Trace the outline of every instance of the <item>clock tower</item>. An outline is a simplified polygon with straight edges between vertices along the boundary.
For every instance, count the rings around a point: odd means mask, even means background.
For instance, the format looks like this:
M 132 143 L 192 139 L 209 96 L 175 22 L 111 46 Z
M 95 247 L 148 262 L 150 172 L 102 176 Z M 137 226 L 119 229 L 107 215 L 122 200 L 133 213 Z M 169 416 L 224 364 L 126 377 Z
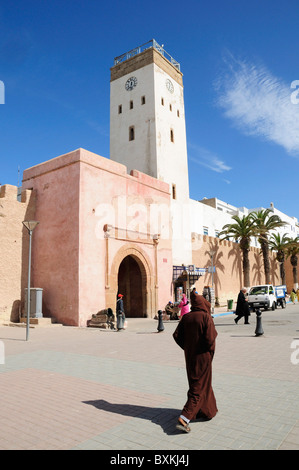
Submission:
M 154 40 L 153 40 L 114 59 L 114 65 L 111 69 L 110 96 L 110 159 L 126 165 L 129 172 L 135 169 L 168 183 L 171 194 L 173 253 L 176 264 L 191 263 L 191 250 L 190 233 L 187 228 L 189 216 L 189 188 L 187 154 L 185 116 L 182 75 L 179 64 Z M 182 236 L 187 248 L 183 251 Z M 182 223 L 186 224 L 183 229 Z

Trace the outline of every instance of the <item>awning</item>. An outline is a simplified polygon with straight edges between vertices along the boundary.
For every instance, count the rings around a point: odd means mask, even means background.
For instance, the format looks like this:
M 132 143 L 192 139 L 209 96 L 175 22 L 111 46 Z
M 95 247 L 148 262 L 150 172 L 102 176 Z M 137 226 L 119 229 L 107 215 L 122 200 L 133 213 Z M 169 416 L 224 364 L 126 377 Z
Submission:
M 186 266 L 183 265 L 179 266 L 173 266 L 173 281 L 177 281 L 180 277 L 183 281 L 188 279 L 193 283 L 201 276 L 202 276 L 207 272 L 207 268 L 199 268 L 194 266 L 196 265 L 190 265 Z

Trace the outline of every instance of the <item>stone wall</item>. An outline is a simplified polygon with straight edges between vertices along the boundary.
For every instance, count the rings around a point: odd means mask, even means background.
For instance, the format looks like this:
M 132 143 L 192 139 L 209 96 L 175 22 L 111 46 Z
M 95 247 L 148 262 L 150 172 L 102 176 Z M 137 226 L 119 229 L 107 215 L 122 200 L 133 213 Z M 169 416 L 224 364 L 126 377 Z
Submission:
M 243 287 L 242 256 L 239 244 L 229 241 L 224 241 L 220 242 L 218 238 L 193 234 L 192 242 L 193 254 L 193 262 L 197 267 L 208 268 L 211 264 L 211 259 L 208 252 L 214 249 L 215 253 L 213 263 L 215 267 L 215 272 L 213 275 L 213 283 L 215 291 L 215 298 L 217 296 L 221 305 L 226 305 L 229 299 L 236 300 L 241 287 Z M 251 286 L 265 283 L 264 267 L 262 255 L 258 248 L 251 247 L 249 252 L 250 268 L 250 282 Z M 270 253 L 271 277 L 271 282 L 275 285 L 281 284 L 279 265 L 275 258 L 275 254 Z M 203 287 L 207 285 L 212 286 L 212 275 L 207 272 L 204 276 L 200 277 L 196 284 L 199 293 L 202 293 Z M 285 262 L 287 289 L 289 293 L 293 287 L 292 278 L 292 269 L 289 258 Z
M 70 247 L 70 232 L 65 239 L 59 223 L 60 230 L 56 229 L 57 213 L 63 211 L 66 224 L 73 232 L 75 227 L 62 209 L 62 202 L 65 198 L 65 194 L 71 193 L 65 183 L 69 178 L 69 174 L 62 185 L 55 171 L 55 178 L 50 181 L 48 172 L 44 172 L 48 178 L 47 182 L 63 189 L 58 200 L 52 198 L 55 191 L 49 195 L 50 199 L 46 197 L 48 187 L 44 180 L 39 188 L 39 214 L 36 209 L 37 191 L 29 189 L 22 190 L 21 201 L 17 201 L 17 186 L 5 185 L 0 187 L 0 321 L 18 321 L 20 312 L 24 309 L 24 293 L 27 286 L 29 236 L 21 221 L 37 218 L 41 222 L 34 232 L 32 243 L 32 286 L 45 288 L 43 300 L 43 313 L 49 316 L 63 315 L 65 305 L 61 297 L 55 308 L 47 310 L 47 305 L 54 301 L 60 291 L 65 294 L 67 273 L 71 274 L 70 291 L 73 297 L 78 288 L 74 288 L 74 276 L 78 269 L 78 264 L 71 269 L 70 260 L 74 260 L 75 253 Z M 114 305 L 117 287 L 117 269 L 125 255 L 119 248 L 128 250 L 127 254 L 139 259 L 132 247 L 136 245 L 131 239 L 131 244 L 116 239 L 109 241 L 109 262 L 105 271 L 105 250 L 95 257 L 95 241 L 100 244 L 100 240 L 94 240 L 94 230 L 87 230 L 82 238 L 82 254 L 87 264 L 86 249 L 90 251 L 90 263 L 81 269 L 81 284 L 85 272 L 91 273 L 84 285 L 83 294 L 81 289 L 81 303 L 95 296 L 103 300 L 98 304 L 100 308 Z M 199 235 L 192 233 L 193 263 L 198 267 L 209 267 L 211 262 L 208 252 L 212 249 L 216 251 L 214 259 L 216 270 L 213 276 L 215 294 L 221 305 L 226 305 L 228 299 L 236 299 L 239 291 L 243 284 L 242 261 L 239 245 L 235 243 L 226 241 L 220 242 L 217 238 Z M 161 239 L 157 253 L 157 260 L 153 255 L 155 246 L 146 244 L 137 244 L 150 259 L 144 266 L 150 265 L 152 269 L 147 273 L 148 283 L 147 289 L 152 293 L 148 295 L 148 310 L 156 311 L 156 305 L 164 305 L 171 296 L 171 267 L 172 263 L 170 247 Z M 250 248 L 251 285 L 265 283 L 262 257 L 258 248 Z M 81 204 L 81 212 L 86 214 L 83 225 L 89 227 L 89 220 L 96 214 L 92 208 L 97 206 L 102 198 L 97 200 L 93 191 L 89 191 L 92 200 Z M 92 296 L 87 287 L 94 275 L 94 259 L 102 259 L 102 278 L 98 272 L 95 277 L 101 288 L 101 294 L 96 295 L 95 285 L 92 285 Z M 144 184 L 138 184 L 138 180 L 147 177 L 136 172 L 131 176 L 127 175 L 124 168 L 123 176 L 128 184 L 133 184 L 132 192 L 136 194 L 136 187 L 145 192 Z M 279 266 L 273 254 L 271 258 L 272 276 L 271 281 L 276 285 L 280 284 Z M 285 264 L 288 293 L 293 289 L 292 267 L 288 258 Z M 196 284 L 200 293 L 206 284 L 212 286 L 211 273 L 206 273 Z M 87 315 L 81 323 L 85 325 L 87 316 L 95 311 L 96 304 L 93 309 L 82 308 Z M 50 230 L 52 221 L 56 227 L 54 231 L 59 239 L 52 240 Z M 78 324 L 80 321 L 64 317 L 64 324 Z M 86 180 L 86 189 L 95 187 L 94 182 Z M 107 297 L 107 286 L 112 293 L 113 302 Z M 105 159 L 98 157 L 97 165 L 106 163 Z M 74 207 L 74 198 L 70 197 L 68 207 Z M 102 194 L 110 193 L 106 184 Z M 108 184 L 110 178 L 99 178 Z M 94 157 L 87 152 L 84 159 Z M 35 250 L 39 244 L 39 251 L 39 260 Z M 109 161 L 112 166 L 117 165 L 119 171 L 120 165 Z M 51 217 L 51 203 L 55 206 Z M 48 273 L 48 279 L 43 279 L 44 273 Z M 44 237 L 43 232 L 47 227 L 48 231 Z M 112 188 L 120 186 L 118 181 Z M 154 282 L 154 278 L 158 279 L 158 286 Z M 78 216 L 78 206 L 74 211 Z M 66 253 L 66 258 L 62 257 L 62 252 Z M 141 197 L 147 197 L 147 191 Z M 65 262 L 68 269 L 63 268 Z M 62 290 L 56 286 L 63 286 Z M 48 260 L 53 259 L 53 264 Z
M 10 185 L 3 185 L 0 189 L 0 322 L 7 321 L 18 321 L 20 312 L 24 301 L 24 289 L 27 283 L 29 238 L 28 231 L 22 226 L 22 221 L 33 219 L 35 210 L 35 194 L 30 190 L 23 191 L 21 197 L 21 201 L 17 201 L 17 187 Z

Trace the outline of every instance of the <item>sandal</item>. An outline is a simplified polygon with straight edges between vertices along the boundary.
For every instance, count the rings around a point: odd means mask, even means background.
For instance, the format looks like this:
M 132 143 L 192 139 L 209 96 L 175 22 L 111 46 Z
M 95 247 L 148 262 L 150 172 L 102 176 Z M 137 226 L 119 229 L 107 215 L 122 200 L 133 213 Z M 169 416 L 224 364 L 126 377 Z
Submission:
M 187 423 L 185 422 L 180 418 L 179 418 L 177 423 L 176 425 L 176 429 L 180 430 L 184 432 L 189 433 L 191 430 Z

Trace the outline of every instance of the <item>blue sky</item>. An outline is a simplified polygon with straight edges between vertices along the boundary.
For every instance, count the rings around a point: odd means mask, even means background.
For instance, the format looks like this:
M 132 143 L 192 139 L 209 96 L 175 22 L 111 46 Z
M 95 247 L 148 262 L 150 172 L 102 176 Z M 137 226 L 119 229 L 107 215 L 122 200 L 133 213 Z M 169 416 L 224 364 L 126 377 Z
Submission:
M 18 167 L 21 180 L 24 169 L 81 147 L 109 158 L 109 120 L 110 68 L 115 57 L 154 38 L 180 63 L 183 74 L 190 186 L 190 198 L 216 197 L 238 207 L 269 207 L 271 201 L 281 211 L 298 218 L 299 101 L 298 32 L 299 4 L 297 0 L 245 0 L 149 1 L 43 0 L 16 0 L 0 3 L 0 78 L 5 88 L 4 95 L 5 103 L 0 105 L 0 184 L 18 184 Z

